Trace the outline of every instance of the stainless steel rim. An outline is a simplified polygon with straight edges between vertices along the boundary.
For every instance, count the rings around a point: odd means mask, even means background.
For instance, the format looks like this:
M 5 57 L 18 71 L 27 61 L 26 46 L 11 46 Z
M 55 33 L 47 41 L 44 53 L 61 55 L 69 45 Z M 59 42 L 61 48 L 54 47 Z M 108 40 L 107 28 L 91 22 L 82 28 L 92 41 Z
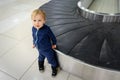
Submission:
M 62 68 L 64 70 L 83 79 L 84 80 L 119 80 L 120 78 L 120 72 L 115 70 L 107 69 L 91 65 L 81 61 L 82 60 L 79 60 L 70 56 L 68 56 L 57 50 L 56 50 L 60 64 L 60 65 Z
M 81 15 L 86 18 L 91 19 L 89 20 L 94 20 L 104 22 L 120 22 L 120 13 L 116 13 L 112 14 L 108 13 L 103 13 L 97 12 L 90 10 L 83 6 L 82 5 L 83 1 L 79 1 L 77 5 L 78 5 L 80 14 Z M 84 1 L 85 1 L 86 0 L 84 0 Z

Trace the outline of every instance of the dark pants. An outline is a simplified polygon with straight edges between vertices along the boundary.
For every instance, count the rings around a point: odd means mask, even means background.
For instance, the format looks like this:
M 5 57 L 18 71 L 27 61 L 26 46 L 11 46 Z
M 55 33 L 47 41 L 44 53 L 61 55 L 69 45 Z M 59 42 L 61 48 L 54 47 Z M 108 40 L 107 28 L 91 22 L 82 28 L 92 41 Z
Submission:
M 56 53 L 53 49 L 43 50 L 39 50 L 38 48 L 39 53 L 39 57 L 38 58 L 40 62 L 44 62 L 44 59 L 47 58 L 48 62 L 52 65 L 50 66 L 56 67 L 60 66 L 59 65 Z

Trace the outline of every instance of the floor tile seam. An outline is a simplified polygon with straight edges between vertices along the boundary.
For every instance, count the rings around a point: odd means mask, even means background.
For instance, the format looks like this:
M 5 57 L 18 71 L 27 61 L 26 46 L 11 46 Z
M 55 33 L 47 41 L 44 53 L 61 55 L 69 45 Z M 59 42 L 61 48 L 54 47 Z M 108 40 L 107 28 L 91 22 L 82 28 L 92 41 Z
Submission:
M 9 54 L 9 51 L 13 50 L 13 49 L 21 43 L 17 42 L 15 45 L 8 49 L 4 52 L 3 52 L 1 56 L 0 54 L 0 58 L 1 58 L 7 54 Z M 24 39 L 28 38 L 29 37 L 25 37 Z M 24 40 L 21 40 L 22 43 Z M 31 41 L 32 41 L 32 40 L 31 39 Z
M 7 54 L 8 52 L 9 54 L 9 50 L 10 51 L 14 48 L 20 43 L 18 42 L 16 43 L 15 44 L 15 45 L 8 49 L 4 52 L 3 52 L 1 56 L 0 54 L 0 58 Z M 4 37 L 4 36 L 3 35 L 3 37 Z M 11 38 L 10 37 L 10 39 L 11 39 Z
M 30 69 L 34 64 L 37 60 L 37 57 L 33 62 L 28 68 L 28 69 L 25 70 L 25 71 L 18 80 L 21 80 L 24 76 Z
M 18 41 L 19 41 L 19 40 L 9 35 L 2 33 L 0 33 L 0 36 L 6 37 L 10 39 L 12 39 Z
M 16 43 L 15 46 L 10 48 L 4 52 L 2 54 L 0 57 L 0 58 L 4 56 L 9 53 L 9 51 L 13 50 L 19 43 Z
M 67 80 L 69 80 L 70 74 L 71 73 L 68 73 Z
M 13 79 L 17 80 L 15 77 L 4 71 L 0 69 L 0 73 L 1 72 L 12 78 L 15 78 Z
M 18 42 L 24 41 L 22 40 L 25 39 L 31 36 L 28 35 L 30 34 L 28 34 L 21 39 L 18 39 L 13 36 L 2 33 L 0 33 L 0 36 L 6 37 L 10 39 L 16 40 Z M 32 34 L 31 33 L 31 35 L 32 35 Z

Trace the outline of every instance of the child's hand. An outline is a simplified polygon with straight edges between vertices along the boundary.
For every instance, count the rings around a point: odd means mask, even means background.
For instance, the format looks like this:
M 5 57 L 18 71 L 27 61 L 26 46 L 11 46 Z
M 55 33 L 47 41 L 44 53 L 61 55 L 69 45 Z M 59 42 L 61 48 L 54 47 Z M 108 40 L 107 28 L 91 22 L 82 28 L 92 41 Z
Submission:
M 52 45 L 52 49 L 55 49 L 56 47 L 56 45 Z
M 35 45 L 33 45 L 32 48 L 35 48 Z

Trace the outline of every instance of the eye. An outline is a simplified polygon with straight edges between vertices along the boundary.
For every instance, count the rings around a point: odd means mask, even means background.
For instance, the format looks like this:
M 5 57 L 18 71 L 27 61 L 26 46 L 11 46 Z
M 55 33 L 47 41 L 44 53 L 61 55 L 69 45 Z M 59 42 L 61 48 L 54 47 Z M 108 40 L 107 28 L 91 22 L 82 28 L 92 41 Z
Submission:
M 36 22 L 36 20 L 32 20 L 35 22 Z
M 37 20 L 40 21 L 42 20 Z

